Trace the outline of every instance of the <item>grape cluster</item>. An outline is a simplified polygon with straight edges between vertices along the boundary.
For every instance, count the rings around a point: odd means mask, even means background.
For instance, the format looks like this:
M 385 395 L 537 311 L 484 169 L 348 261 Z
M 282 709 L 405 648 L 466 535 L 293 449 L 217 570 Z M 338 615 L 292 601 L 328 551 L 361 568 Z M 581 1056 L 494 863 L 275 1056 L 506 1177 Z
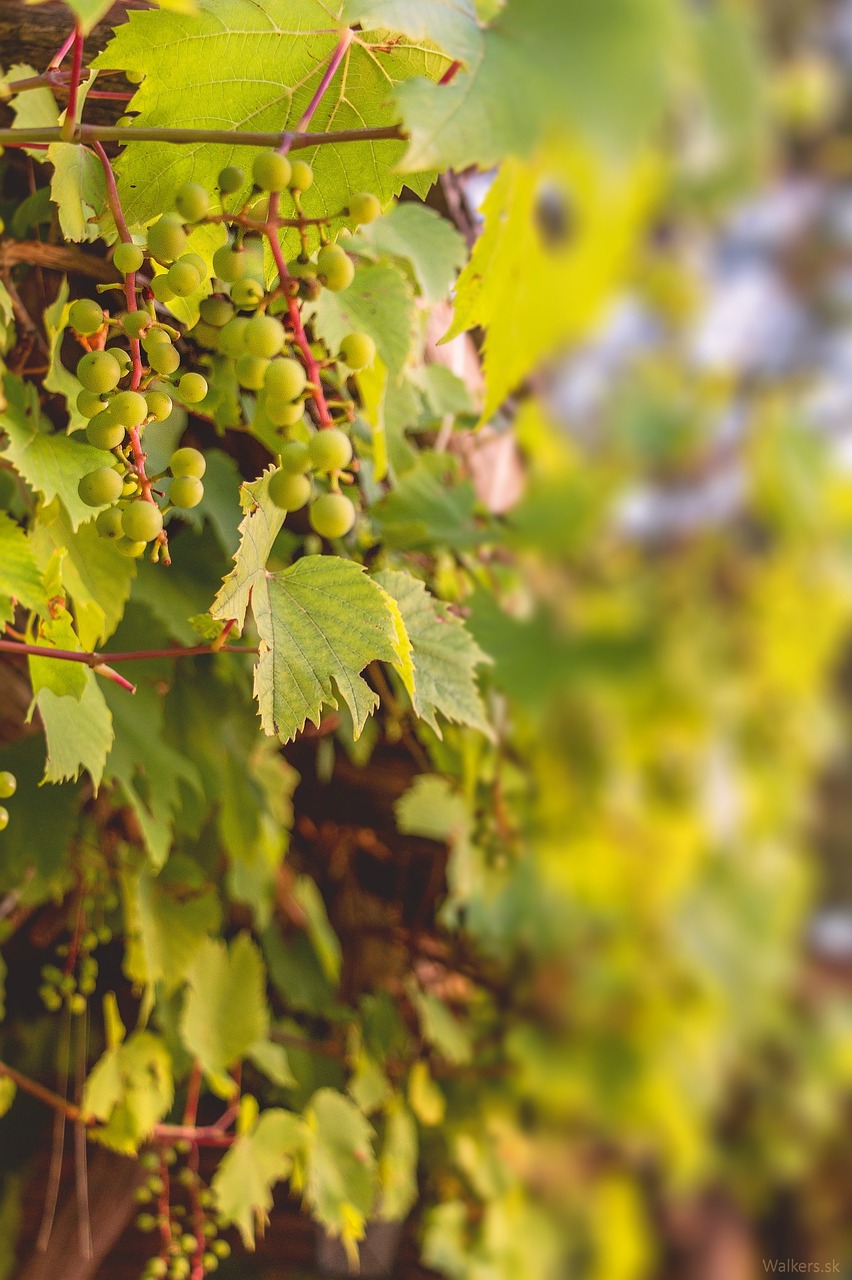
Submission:
M 150 1233 L 158 1230 L 165 1241 L 158 1255 L 148 1260 L 141 1280 L 187 1280 L 197 1261 L 206 1275 L 212 1272 L 231 1254 L 230 1243 L 219 1236 L 219 1224 L 213 1211 L 215 1202 L 212 1192 L 205 1186 L 196 1170 L 186 1164 L 175 1173 L 171 1171 L 181 1155 L 186 1155 L 192 1150 L 190 1142 L 179 1141 L 174 1146 L 147 1152 L 139 1159 L 148 1176 L 135 1192 L 136 1203 L 147 1207 L 137 1216 L 136 1225 L 141 1232 Z M 175 1183 L 183 1189 L 189 1204 L 173 1199 L 172 1190 Z
M 349 436 L 337 427 L 314 433 L 307 441 L 293 440 L 284 444 L 280 452 L 280 467 L 270 478 L 268 491 L 271 502 L 286 512 L 298 510 L 310 500 L 313 490 L 311 475 L 329 477 L 333 483 L 352 461 L 353 451 Z M 345 536 L 353 527 L 356 517 L 355 508 L 350 499 L 332 488 L 316 498 L 310 506 L 310 523 L 315 532 L 324 538 L 333 539 Z
M 103 871 L 98 872 L 93 869 L 89 873 L 91 879 L 88 887 L 74 905 L 74 925 L 70 940 L 59 944 L 55 949 L 57 963 L 49 963 L 42 966 L 39 996 L 48 1012 L 56 1012 L 65 1005 L 73 1015 L 82 1015 L 86 1010 L 88 999 L 95 992 L 100 965 L 94 954 L 99 946 L 108 944 L 113 938 L 112 930 L 106 922 L 106 913 L 115 911 L 119 904 L 118 896 L 103 876 Z
M 0 799 L 7 799 L 13 796 L 17 788 L 17 781 L 15 775 L 8 771 L 0 771 Z M 8 825 L 10 818 L 9 812 L 5 806 L 0 805 L 0 831 L 4 830 Z

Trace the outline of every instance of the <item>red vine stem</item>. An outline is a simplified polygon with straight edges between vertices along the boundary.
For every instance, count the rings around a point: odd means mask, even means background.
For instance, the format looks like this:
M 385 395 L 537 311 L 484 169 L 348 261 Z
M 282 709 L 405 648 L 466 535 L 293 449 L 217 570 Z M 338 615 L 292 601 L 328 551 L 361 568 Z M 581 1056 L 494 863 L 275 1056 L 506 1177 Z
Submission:
M 132 651 L 115 653 L 83 652 L 33 645 L 7 640 L 0 640 L 0 651 L 23 656 L 33 656 L 82 663 L 94 669 L 100 668 L 108 663 L 198 656 L 224 652 L 256 654 L 258 650 L 251 646 L 205 644 L 196 646 Z
M 34 1097 L 49 1107 L 55 1112 L 64 1116 L 73 1123 L 92 1123 L 85 1120 L 80 1108 L 71 1103 L 56 1093 L 19 1072 L 5 1063 L 0 1061 L 0 1077 L 5 1077 L 13 1081 L 18 1088 Z
M 75 28 L 68 36 L 59 49 L 53 57 L 48 65 L 48 72 L 56 70 L 60 67 L 69 50 L 74 43 L 77 32 Z M 14 82 L 7 87 L 13 91 L 17 86 L 17 82 Z
M 61 134 L 64 141 L 72 139 L 77 125 L 77 111 L 82 67 L 83 47 L 84 40 L 81 26 L 78 20 L 75 26 L 72 39 L 73 48 L 71 77 L 65 119 L 61 127 Z

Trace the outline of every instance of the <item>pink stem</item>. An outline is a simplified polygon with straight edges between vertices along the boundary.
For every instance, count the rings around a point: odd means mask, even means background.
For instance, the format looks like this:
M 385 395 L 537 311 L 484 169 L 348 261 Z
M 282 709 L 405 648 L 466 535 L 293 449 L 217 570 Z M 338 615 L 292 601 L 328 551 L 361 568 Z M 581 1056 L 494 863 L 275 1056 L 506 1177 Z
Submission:
M 118 662 L 198 656 L 220 652 L 257 654 L 257 650 L 250 646 L 223 645 L 218 649 L 211 645 L 133 651 L 101 654 L 97 652 L 81 652 L 28 644 L 0 639 L 0 651 L 23 656 L 33 656 L 78 662 L 93 668 L 97 668 Z
M 77 107 L 79 95 L 84 40 L 81 25 L 77 23 L 73 36 L 73 45 L 72 68 L 68 101 L 62 131 L 63 137 L 69 139 L 73 137 L 77 122 Z
M 74 43 L 77 32 L 76 27 L 68 36 L 58 51 L 53 57 L 48 65 L 48 70 L 55 70 L 61 65 L 68 52 Z

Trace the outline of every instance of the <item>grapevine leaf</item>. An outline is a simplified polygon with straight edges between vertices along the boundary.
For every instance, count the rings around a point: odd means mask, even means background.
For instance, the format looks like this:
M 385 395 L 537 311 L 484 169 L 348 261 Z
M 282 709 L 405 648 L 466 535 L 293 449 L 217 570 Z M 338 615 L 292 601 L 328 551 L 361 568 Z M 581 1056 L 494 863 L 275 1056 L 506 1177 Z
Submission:
M 389 265 L 370 265 L 360 268 L 348 288 L 339 293 L 324 289 L 312 307 L 314 330 L 333 352 L 338 351 L 343 338 L 354 331 L 365 332 L 375 341 L 379 355 L 394 379 L 398 379 L 409 355 L 413 339 L 414 301 L 407 281 L 399 270 Z
M 440 737 L 441 733 L 437 718 L 438 712 L 452 722 L 466 724 L 490 735 L 492 731 L 475 680 L 476 667 L 490 661 L 467 630 L 462 620 L 451 613 L 447 606 L 430 595 L 423 582 L 404 572 L 388 571 L 376 575 L 376 580 L 398 603 L 413 650 L 413 678 L 398 664 L 417 715 L 426 721 Z
M 286 1051 L 281 1045 L 268 1040 L 257 1042 L 250 1050 L 248 1055 L 255 1066 L 275 1084 L 285 1088 L 294 1086 L 297 1082 L 290 1069 Z
M 68 433 L 83 429 L 87 420 L 77 407 L 76 400 L 81 390 L 81 386 L 75 375 L 65 367 L 62 357 L 62 346 L 68 323 L 70 308 L 69 296 L 70 292 L 67 277 L 63 277 L 56 299 L 44 312 L 44 326 L 48 341 L 48 369 L 43 382 L 47 389 L 64 397 L 69 418 Z M 83 150 L 73 146 L 72 150 Z
M 77 789 L 70 785 L 40 786 L 45 770 L 45 743 L 42 735 L 34 734 L 11 745 L 4 746 L 0 755 L 0 768 L 13 772 L 18 781 L 14 802 L 14 819 L 3 834 L 0 882 L 5 889 L 19 888 L 33 868 L 45 886 L 54 888 L 65 884 L 68 871 L 66 848 L 75 828 L 79 797 Z
M 451 455 L 422 452 L 415 463 L 400 479 L 396 488 L 372 509 L 372 514 L 380 528 L 383 540 L 387 546 L 402 550 L 428 550 L 437 545 L 461 549 L 478 545 L 488 540 L 489 527 L 478 513 L 476 496 L 472 483 L 461 477 L 458 462 Z
M 440 1055 L 453 1064 L 463 1064 L 470 1061 L 472 1054 L 472 1045 L 470 1035 L 467 1029 L 438 997 L 422 990 L 412 982 L 408 989 L 417 1012 L 423 1037 Z
M 313 1095 L 305 1117 L 314 1137 L 308 1152 L 306 1198 L 318 1220 L 333 1234 L 341 1236 L 345 1243 L 352 1243 L 362 1236 L 366 1219 L 372 1210 L 376 1186 L 376 1173 L 372 1126 L 350 1100 L 335 1090 L 326 1087 Z
M 36 613 L 44 613 L 46 609 L 45 585 L 31 541 L 11 517 L 4 511 L 0 511 L 0 626 L 12 619 L 12 601 L 17 601 L 25 608 Z
M 239 527 L 240 545 L 234 557 L 234 568 L 225 580 L 211 608 L 212 617 L 224 620 L 236 619 L 237 628 L 242 629 L 254 585 L 264 571 L 273 544 L 283 524 L 285 513 L 268 499 L 268 481 L 276 468 L 270 467 L 256 482 L 241 486 L 240 500 L 247 513 Z
M 54 783 L 70 779 L 76 780 L 84 768 L 91 776 L 96 792 L 99 788 L 114 736 L 112 717 L 94 673 L 80 664 L 63 663 L 63 666 L 80 665 L 86 676 L 82 697 L 58 696 L 49 688 L 42 689 L 35 700 L 45 729 L 47 749 L 45 781 Z
M 442 1123 L 446 1109 L 446 1100 L 441 1090 L 432 1077 L 426 1060 L 420 1059 L 412 1065 L 408 1082 L 408 1100 L 412 1110 L 421 1124 L 428 1128 Z
M 227 1076 L 227 1070 L 247 1055 L 255 1044 L 265 1042 L 268 1036 L 269 1012 L 265 997 L 265 971 L 260 953 L 248 934 L 244 933 L 237 936 L 228 949 L 223 941 L 208 939 L 203 943 L 188 974 L 189 988 L 181 1021 L 181 1037 L 187 1049 L 201 1064 L 214 1086 L 226 1095 L 232 1091 L 233 1083 Z
M 137 877 L 125 876 L 122 882 L 129 939 L 125 962 L 126 971 L 133 982 L 140 985 L 161 984 L 168 995 L 182 984 L 205 941 L 220 926 L 221 910 L 215 889 L 205 881 L 200 868 L 188 859 L 176 855 L 172 857 L 157 877 L 144 870 Z
M 56 101 L 50 89 L 45 86 L 18 92 L 9 102 L 14 117 L 13 128 L 28 129 L 50 127 L 56 127 L 59 121 L 59 112 Z M 34 67 L 24 64 L 16 64 L 10 67 L 5 78 L 6 83 L 12 83 L 18 80 L 28 79 L 38 74 Z M 26 154 L 41 163 L 46 159 L 46 153 L 37 149 L 25 148 Z
M 336 986 L 339 979 L 342 957 L 339 939 L 330 924 L 323 899 L 315 882 L 310 876 L 303 875 L 296 878 L 293 888 L 293 896 L 305 914 L 307 922 L 306 930 L 325 976 Z
M 429 302 L 438 302 L 445 298 L 457 274 L 467 259 L 467 248 L 463 238 L 453 225 L 428 206 L 411 202 L 399 203 L 385 216 L 361 228 L 351 244 L 358 252 L 388 254 L 410 262 L 421 293 Z M 341 300 L 346 301 L 347 293 Z
M 465 63 L 473 62 L 481 56 L 482 36 L 477 19 L 476 10 L 471 0 L 346 0 L 343 17 L 349 24 L 359 23 L 364 30 L 383 29 L 402 33 L 416 40 L 428 40 L 441 48 L 451 57 Z
M 388 1109 L 383 1142 L 379 1158 L 379 1177 L 381 1192 L 379 1218 L 386 1220 L 402 1220 L 406 1217 L 416 1202 L 418 1193 L 417 1182 L 418 1137 L 416 1124 L 411 1112 L 398 1098 Z
M 82 1108 L 84 1115 L 105 1122 L 103 1128 L 92 1128 L 90 1137 L 111 1149 L 132 1156 L 171 1107 L 173 1096 L 172 1062 L 167 1048 L 159 1036 L 145 1030 L 136 1032 L 121 1044 L 108 1049 L 90 1073 L 85 1085 Z
M 45 687 L 59 697 L 70 696 L 79 701 L 83 694 L 86 684 L 86 666 L 81 663 L 31 655 L 28 661 L 32 689 L 36 697 Z M 70 614 L 62 607 L 54 605 L 51 617 L 40 626 L 37 636 L 40 647 L 63 649 L 79 652 L 81 647 L 73 628 Z
M 282 572 L 258 575 L 251 600 L 260 640 L 260 655 L 255 671 L 255 690 L 264 731 L 285 741 L 292 739 L 309 720 L 319 726 L 323 705 L 338 706 L 334 688 L 351 711 L 356 738 L 380 699 L 359 674 L 372 660 L 395 662 L 398 658 L 398 635 L 393 612 L 384 594 L 357 563 L 333 556 L 308 556 Z
M 256 1228 L 265 1226 L 272 1204 L 272 1187 L 291 1172 L 294 1157 L 304 1148 L 307 1134 L 302 1118 L 280 1109 L 271 1109 L 263 1113 L 253 1131 L 239 1136 L 220 1161 L 211 1184 L 219 1213 L 224 1223 L 237 1226 L 247 1249 L 254 1249 Z
M 278 132 L 296 125 L 311 100 L 338 40 L 336 26 L 341 3 L 327 6 L 319 0 L 268 0 L 261 6 L 250 0 L 200 0 L 198 17 L 190 20 L 178 14 L 132 13 L 93 65 L 130 71 L 144 78 L 130 105 L 144 127 L 225 128 Z M 444 54 L 419 40 L 396 39 L 390 42 L 384 32 L 360 36 L 350 47 L 311 121 L 312 130 L 364 128 L 392 123 L 387 103 L 396 85 L 414 75 L 437 81 L 449 64 Z M 125 151 L 118 164 L 121 196 L 130 225 L 144 224 L 172 204 L 176 188 L 189 179 L 214 187 L 219 170 L 230 163 L 249 171 L 256 149 L 235 145 L 134 143 L 131 126 Z M 317 179 L 303 198 L 303 210 L 312 217 L 339 213 L 353 192 L 372 189 L 384 202 L 399 192 L 405 179 L 394 168 L 404 152 L 404 142 L 378 141 L 313 148 L 301 153 L 314 169 Z M 411 185 L 424 194 L 430 182 L 428 176 Z M 239 74 L 210 74 L 214 68 L 238 68 Z
M 438 841 L 446 841 L 457 838 L 459 834 L 466 831 L 469 825 L 468 808 L 463 796 L 453 787 L 449 780 L 439 775 L 421 774 L 395 804 L 395 812 L 398 829 L 401 833 L 415 835 Z

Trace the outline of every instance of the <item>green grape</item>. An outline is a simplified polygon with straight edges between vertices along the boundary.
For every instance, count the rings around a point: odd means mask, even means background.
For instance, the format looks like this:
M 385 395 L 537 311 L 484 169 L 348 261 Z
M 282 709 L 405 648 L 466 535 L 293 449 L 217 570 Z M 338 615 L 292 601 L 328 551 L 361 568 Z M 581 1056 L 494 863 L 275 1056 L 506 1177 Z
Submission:
M 200 254 L 193 251 L 189 251 L 183 254 L 179 261 L 194 266 L 201 279 L 206 279 L 210 273 L 207 264 Z
M 183 475 L 174 479 L 171 484 L 169 494 L 171 502 L 178 508 L 189 509 L 196 507 L 202 500 L 204 493 L 203 485 L 200 479 L 193 476 Z
M 205 218 L 210 208 L 210 197 L 204 186 L 195 182 L 188 182 L 178 189 L 175 199 L 175 205 L 177 210 L 186 222 L 193 223 L 198 222 Z
M 380 202 L 374 194 L 365 192 L 353 195 L 349 202 L 349 214 L 358 224 L 365 224 L 373 222 L 380 216 L 382 211 Z
M 376 346 L 374 341 L 369 335 L 359 332 L 355 332 L 345 336 L 340 345 L 340 355 L 344 362 L 352 369 L 356 371 L 364 369 L 372 365 L 376 354 Z
M 222 194 L 231 194 L 240 189 L 245 182 L 243 170 L 235 166 L 226 166 L 220 173 L 218 179 L 218 188 Z
M 188 1232 L 181 1236 L 179 1243 L 180 1248 L 187 1254 L 191 1255 L 195 1253 L 197 1245 L 196 1237 Z
M 0 831 L 5 830 L 9 822 L 9 812 L 4 806 L 0 806 Z
M 307 444 L 299 440 L 292 440 L 283 445 L 280 452 L 280 462 L 282 471 L 291 474 L 304 474 L 310 467 L 310 452 Z
M 141 1167 L 147 1171 L 152 1172 L 158 1171 L 160 1167 L 160 1157 L 156 1152 L 148 1151 L 143 1154 L 140 1158 Z
M 137 1187 L 134 1192 L 134 1199 L 137 1204 L 146 1204 L 151 1202 L 153 1198 L 153 1194 L 147 1186 L 143 1185 Z
M 199 345 L 209 350 L 218 350 L 219 344 L 219 330 L 213 326 L 200 319 L 191 329 L 189 335 Z
M 164 1258 L 158 1257 L 150 1259 L 147 1265 L 148 1272 L 152 1280 L 162 1280 L 167 1274 L 168 1268 L 168 1264 Z
M 163 421 L 172 413 L 173 403 L 171 397 L 164 392 L 156 390 L 149 390 L 144 393 L 149 413 L 157 421 Z
M 231 299 L 238 308 L 246 310 L 254 310 L 264 297 L 264 290 L 262 285 L 254 279 L 242 279 L 234 283 L 231 292 Z
M 280 192 L 288 186 L 291 178 L 291 165 L 286 156 L 275 151 L 263 152 L 254 159 L 252 170 L 253 181 L 257 187 L 268 192 Z
M 169 1267 L 169 1276 L 174 1280 L 186 1280 L 190 1273 L 190 1262 L 186 1257 L 178 1256 L 173 1259 Z
M 150 1213 L 139 1214 L 136 1220 L 136 1225 L 139 1230 L 146 1233 L 153 1231 L 157 1224 L 156 1218 Z
M 112 940 L 113 934 L 111 929 L 106 925 L 102 925 L 98 927 L 97 931 L 98 942 L 103 945 L 107 945 Z
M 178 392 L 186 404 L 197 404 L 204 400 L 208 392 L 208 385 L 206 380 L 201 374 L 189 372 L 183 375 L 178 383 Z
M 84 389 L 94 394 L 102 394 L 116 387 L 122 375 L 121 367 L 113 355 L 105 351 L 94 351 L 88 353 L 81 358 L 76 367 L 76 375 Z
M 151 327 L 141 340 L 142 348 L 149 355 L 151 350 L 158 345 L 171 343 L 172 339 L 168 333 L 164 328 L 155 325 Z
M 315 532 L 325 539 L 336 539 L 344 536 L 353 528 L 356 513 L 352 502 L 342 494 L 332 492 L 323 495 L 314 502 L 310 509 L 310 523 Z
M 78 333 L 85 336 L 90 336 L 97 332 L 103 325 L 105 319 L 103 310 L 97 302 L 89 299 L 78 299 L 71 306 L 69 312 L 69 324 Z
M 122 377 L 128 373 L 132 367 L 132 358 L 129 352 L 122 348 L 113 346 L 106 348 L 106 353 L 116 360 L 119 365 Z
M 89 442 L 96 448 L 103 450 L 112 450 L 123 442 L 125 435 L 125 427 L 121 423 L 114 421 L 112 414 L 108 409 L 89 421 L 86 428 L 86 435 Z
M 247 389 L 258 390 L 264 385 L 264 378 L 271 361 L 244 353 L 236 359 L 235 370 L 237 379 L 240 385 Z
M 326 473 L 341 470 L 351 461 L 353 453 L 352 444 L 347 434 L 338 428 L 333 427 L 318 431 L 310 440 L 308 447 L 311 466 L 318 472 Z
M 276 397 L 267 392 L 264 396 L 264 409 L 269 420 L 277 426 L 288 427 L 294 426 L 304 418 L 304 404 L 301 399 L 291 402 Z
M 111 401 L 109 411 L 113 419 L 123 424 L 129 428 L 137 427 L 143 423 L 148 415 L 148 406 L 145 398 L 141 393 L 131 390 L 125 390 L 117 393 Z
M 68 1001 L 68 1007 L 71 1014 L 75 1016 L 80 1016 L 86 1012 L 87 1004 L 86 996 L 79 992 L 72 995 Z
M 118 271 L 125 275 L 136 271 L 142 266 L 144 259 L 144 252 L 141 246 L 127 242 L 123 242 L 116 245 L 113 255 L 113 262 Z
M 281 322 L 269 315 L 261 314 L 251 318 L 245 331 L 245 349 L 250 355 L 270 359 L 281 351 L 285 341 L 285 331 Z
M 244 252 L 229 245 L 223 245 L 214 252 L 212 260 L 213 271 L 218 278 L 228 283 L 233 283 L 241 279 L 246 269 L 245 256 Z
M 269 498 L 276 506 L 285 511 L 295 511 L 303 507 L 310 497 L 311 493 L 311 482 L 307 475 L 301 474 L 294 474 L 279 470 L 274 473 L 269 482 L 268 489 Z
M 122 513 L 118 507 L 109 507 L 100 512 L 95 522 L 97 531 L 100 536 L 109 540 L 116 540 L 123 536 Z
M 0 771 L 0 799 L 7 799 L 13 796 L 17 788 L 17 780 L 14 774 L 9 771 Z
M 195 265 L 181 260 L 172 264 L 167 274 L 170 286 L 177 297 L 187 297 L 198 289 L 201 283 L 201 279 Z
M 164 263 L 172 262 L 186 251 L 187 238 L 182 219 L 177 213 L 164 213 L 148 230 L 148 247 L 152 256 Z
M 97 933 L 93 930 L 88 930 L 83 933 L 80 942 L 81 948 L 85 951 L 91 951 L 97 946 L 98 942 Z
M 148 354 L 148 360 L 152 369 L 159 374 L 166 376 L 173 374 L 180 366 L 180 356 L 172 344 L 161 343 L 153 347 Z
M 151 317 L 146 311 L 140 310 L 139 311 L 129 312 L 123 314 L 119 317 L 119 321 L 125 333 L 132 338 L 139 338 L 144 330 L 151 324 Z
M 297 280 L 310 279 L 316 279 L 318 270 L 317 265 L 309 260 L 300 258 L 294 258 L 288 265 L 288 272 L 290 276 Z
M 123 512 L 122 519 L 124 535 L 133 541 L 150 542 L 159 535 L 163 527 L 163 517 L 158 505 L 143 498 L 139 498 L 128 505 Z
M 290 188 L 296 191 L 306 191 L 312 186 L 314 178 L 313 170 L 307 162 L 298 159 L 291 161 L 291 174 L 289 184 Z
M 76 401 L 76 406 L 79 412 L 86 418 L 92 418 L 102 411 L 106 406 L 106 402 L 99 396 L 83 389 L 79 394 Z
M 213 1272 L 219 1267 L 219 1260 L 215 1254 L 211 1252 L 205 1252 L 202 1256 L 202 1263 L 205 1273 Z
M 231 1247 L 228 1241 L 223 1239 L 213 1241 L 211 1245 L 211 1250 L 215 1255 L 221 1259 L 225 1259 L 229 1257 L 231 1253 Z
M 167 273 L 155 275 L 152 279 L 150 287 L 153 295 L 156 300 L 161 303 L 167 303 L 173 300 L 175 296 L 174 292 L 169 282 Z
M 319 252 L 317 260 L 318 275 L 320 279 L 331 292 L 338 292 L 347 288 L 354 278 L 355 267 L 352 261 L 341 247 L 337 244 L 324 246 Z
M 265 372 L 264 387 L 267 395 L 293 402 L 304 390 L 307 380 L 305 370 L 299 361 L 290 357 L 280 357 L 270 362 Z
M 235 359 L 243 353 L 245 332 L 249 322 L 248 317 L 236 316 L 227 322 L 220 331 L 219 348 L 221 353 Z
M 201 317 L 205 322 L 217 328 L 221 328 L 235 316 L 234 306 L 224 297 L 216 295 L 203 299 L 199 308 Z
M 82 477 L 78 485 L 78 492 L 81 499 L 85 504 L 93 507 L 98 506 L 107 506 L 117 501 L 121 495 L 122 485 L 122 477 L 110 467 L 103 467 L 94 470 Z
M 73 975 L 64 973 L 58 985 L 59 989 L 63 995 L 69 995 L 74 992 L 76 985 Z
M 171 456 L 169 467 L 174 477 L 189 476 L 199 479 L 204 476 L 206 469 L 206 459 L 200 451 L 192 447 L 184 446 L 175 451 Z
M 118 552 L 127 558 L 135 559 L 140 557 L 146 549 L 147 543 L 143 541 L 136 541 L 124 536 L 123 536 L 116 541 L 115 545 Z

